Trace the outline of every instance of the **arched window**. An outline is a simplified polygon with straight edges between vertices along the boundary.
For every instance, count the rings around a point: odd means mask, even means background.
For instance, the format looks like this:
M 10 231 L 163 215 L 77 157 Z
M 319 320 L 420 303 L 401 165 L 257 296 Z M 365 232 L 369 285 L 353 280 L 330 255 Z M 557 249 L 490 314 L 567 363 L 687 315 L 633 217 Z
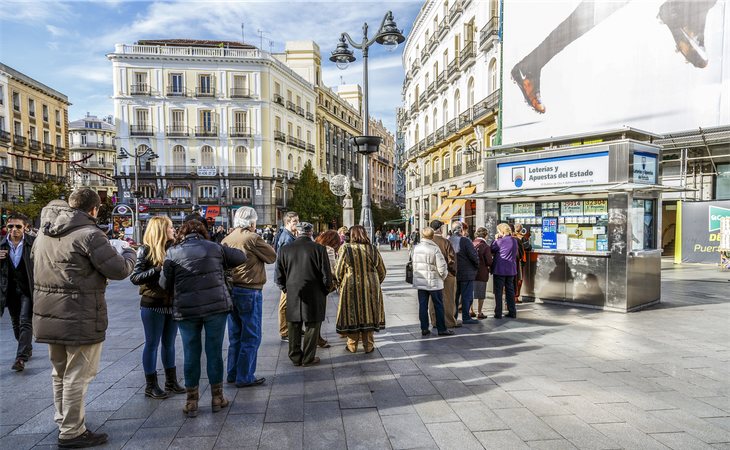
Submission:
M 437 124 L 438 112 L 437 108 L 435 108 L 433 109 L 432 118 L 432 127 L 435 133 L 438 127 Z
M 490 63 L 488 69 L 489 93 L 495 92 L 498 88 L 498 84 L 497 63 L 496 58 L 493 58 Z
M 414 98 L 414 102 L 417 108 L 419 107 L 419 103 L 418 105 L 419 99 L 419 86 L 417 85 L 416 84 Z
M 443 103 L 442 112 L 442 122 L 444 126 L 448 123 L 448 101 L 444 99 Z
M 186 152 L 184 147 L 180 145 L 177 145 L 172 148 L 173 165 L 179 168 L 185 168 L 186 164 Z
M 287 158 L 287 166 L 289 171 L 293 171 L 294 170 L 293 161 L 293 157 L 291 153 L 290 153 Z
M 243 146 L 238 146 L 235 150 L 234 158 L 235 166 L 240 167 L 247 167 L 249 164 L 249 156 L 248 149 Z
M 214 152 L 212 147 L 206 145 L 201 148 L 200 153 L 200 166 L 205 167 L 215 167 L 215 157 Z
M 141 170 L 150 171 L 152 170 L 152 163 L 149 153 L 139 159 L 139 165 Z M 140 155 L 150 151 L 150 147 L 144 144 L 142 144 L 137 147 L 136 152 Z M 131 161 L 131 164 L 134 164 L 134 161 Z
M 154 198 L 156 195 L 156 187 L 153 185 L 143 185 L 138 187 L 141 193 L 142 198 Z
M 416 126 L 414 132 L 414 145 L 419 143 L 419 124 L 416 124 Z
M 457 89 L 454 95 L 454 112 L 453 117 L 456 118 L 459 116 L 461 107 L 460 98 L 460 93 Z
M 275 160 L 276 166 L 274 167 L 278 169 L 282 168 L 282 157 L 281 152 L 282 151 L 278 150 L 276 152 L 276 162 Z
M 444 171 L 450 171 L 451 165 L 451 157 L 450 152 L 448 152 L 444 155 L 443 162 L 443 167 Z
M 297 159 L 297 164 L 296 168 L 297 172 L 300 172 L 302 169 L 302 159 L 300 155 Z
M 429 133 L 429 118 L 427 114 L 424 118 L 424 137 L 428 137 Z
M 474 95 L 475 97 L 474 90 L 474 79 L 473 77 L 469 79 L 467 86 L 467 108 L 470 108 L 474 106 L 475 100 Z
M 437 156 L 433 161 L 433 170 L 434 176 L 437 176 L 440 172 L 440 166 L 441 168 L 440 160 Z

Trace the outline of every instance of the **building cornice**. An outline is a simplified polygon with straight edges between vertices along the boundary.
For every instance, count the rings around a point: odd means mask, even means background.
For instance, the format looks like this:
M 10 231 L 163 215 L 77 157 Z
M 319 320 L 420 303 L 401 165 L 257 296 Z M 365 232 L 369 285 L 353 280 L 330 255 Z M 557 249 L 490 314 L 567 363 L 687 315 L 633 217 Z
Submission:
M 417 15 L 412 28 L 406 40 L 402 55 L 403 68 L 408 68 L 406 57 L 407 54 L 412 51 L 412 47 L 419 36 L 420 29 L 421 29 L 430 13 L 433 9 L 436 3 L 434 0 L 427 0 Z

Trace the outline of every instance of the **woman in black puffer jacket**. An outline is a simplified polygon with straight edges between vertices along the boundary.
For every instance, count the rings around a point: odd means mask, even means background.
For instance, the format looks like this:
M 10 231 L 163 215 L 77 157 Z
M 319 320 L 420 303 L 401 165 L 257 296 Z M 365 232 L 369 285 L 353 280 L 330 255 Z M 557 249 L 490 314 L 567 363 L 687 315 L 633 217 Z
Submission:
M 133 284 L 140 286 L 139 292 L 141 296 L 141 316 L 145 334 L 145 344 L 143 350 L 142 359 L 146 382 L 145 395 L 152 398 L 161 399 L 168 397 L 168 392 L 177 393 L 184 393 L 185 389 L 178 385 L 175 362 L 175 343 L 178 327 L 172 316 L 172 296 L 158 285 L 166 250 L 174 240 L 174 228 L 171 220 L 163 215 L 150 219 L 143 238 L 143 245 L 139 247 L 136 264 L 130 278 Z M 157 379 L 157 357 L 161 342 L 161 357 L 166 375 L 165 390 L 160 389 Z
M 224 270 L 244 264 L 246 257 L 242 251 L 211 242 L 205 225 L 197 220 L 191 220 L 184 223 L 179 232 L 176 244 L 168 249 L 159 282 L 160 286 L 173 293 L 173 314 L 178 323 L 183 343 L 184 359 L 184 374 L 187 399 L 183 412 L 190 417 L 197 416 L 199 394 L 200 362 L 203 343 L 205 347 L 208 379 L 211 385 L 212 409 L 215 413 L 229 404 L 223 396 L 222 383 L 224 372 L 222 354 L 222 348 L 228 313 L 233 305 L 225 280 Z M 205 339 L 204 343 L 201 334 L 205 329 Z

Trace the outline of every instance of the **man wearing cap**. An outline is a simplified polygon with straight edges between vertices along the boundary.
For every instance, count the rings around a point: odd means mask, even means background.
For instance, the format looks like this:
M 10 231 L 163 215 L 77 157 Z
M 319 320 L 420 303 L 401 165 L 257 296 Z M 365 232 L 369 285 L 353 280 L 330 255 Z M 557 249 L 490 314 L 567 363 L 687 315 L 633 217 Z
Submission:
M 456 311 L 455 308 L 455 298 L 456 276 L 457 271 L 455 251 L 448 240 L 442 236 L 443 230 L 443 223 L 438 220 L 433 220 L 429 225 L 434 231 L 433 241 L 439 248 L 447 263 L 448 270 L 448 274 L 444 282 L 443 296 L 445 323 L 448 328 L 460 327 L 461 325 L 455 318 Z M 429 311 L 431 322 L 435 326 L 436 323 L 434 305 L 430 302 L 429 307 Z
M 313 225 L 303 221 L 300 225 L 297 240 L 279 249 L 276 270 L 276 283 L 286 295 L 286 317 L 289 341 L 289 357 L 296 366 L 310 366 L 318 364 L 321 360 L 315 356 L 321 323 L 325 319 L 326 301 L 332 282 L 330 263 L 326 248 L 312 240 Z M 307 330 L 302 333 L 303 325 Z

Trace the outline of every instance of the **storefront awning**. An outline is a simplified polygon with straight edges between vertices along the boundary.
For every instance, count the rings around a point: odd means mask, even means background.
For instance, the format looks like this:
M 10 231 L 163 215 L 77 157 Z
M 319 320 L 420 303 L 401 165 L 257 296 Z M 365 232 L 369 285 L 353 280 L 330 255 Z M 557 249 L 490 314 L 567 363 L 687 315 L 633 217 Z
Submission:
M 461 209 L 465 204 L 468 198 L 467 196 L 472 195 L 476 189 L 476 186 L 469 186 L 462 189 L 459 198 L 455 199 L 451 205 L 448 209 L 442 216 L 441 220 L 446 222 L 452 219 L 455 215 L 461 211 Z
M 438 208 L 431 214 L 430 219 L 441 219 L 441 217 L 448 209 L 452 204 L 454 200 L 450 197 L 455 197 L 462 193 L 460 189 L 450 191 L 447 198 L 442 201 Z
M 685 188 L 655 184 L 627 183 L 616 183 L 592 185 L 574 186 L 547 188 L 530 189 L 508 190 L 497 190 L 487 191 L 469 195 L 463 193 L 457 198 L 462 199 L 502 199 L 520 197 L 539 197 L 563 195 L 603 194 L 619 192 L 632 192 L 636 191 L 653 192 L 674 192 L 693 191 L 697 189 Z

